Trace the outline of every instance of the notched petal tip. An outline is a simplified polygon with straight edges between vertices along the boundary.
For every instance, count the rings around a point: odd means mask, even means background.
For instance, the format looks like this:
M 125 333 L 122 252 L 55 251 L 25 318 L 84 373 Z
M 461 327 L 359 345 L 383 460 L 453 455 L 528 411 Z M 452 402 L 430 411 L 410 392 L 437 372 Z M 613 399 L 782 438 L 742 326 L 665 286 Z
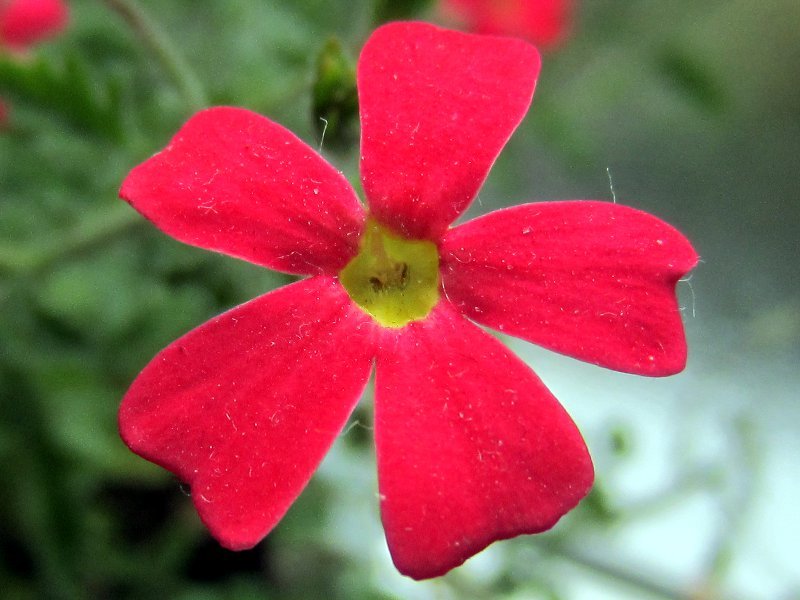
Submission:
M 697 254 L 685 236 L 659 218 L 641 211 L 610 202 L 576 201 L 532 203 L 496 211 L 450 230 L 441 244 L 443 284 L 449 298 L 468 316 L 479 323 L 582 360 L 619 371 L 651 376 L 664 376 L 680 372 L 686 365 L 686 340 L 675 288 L 679 280 L 697 264 Z
M 427 320 L 410 324 L 405 330 L 393 333 L 380 350 L 376 372 L 376 442 L 382 517 L 390 552 L 398 569 L 415 580 L 443 575 L 495 541 L 548 530 L 586 495 L 594 479 L 591 458 L 577 426 L 533 372 L 500 343 L 459 315 L 443 300 Z
M 215 538 L 228 549 L 241 550 L 254 546 L 278 523 L 303 488 L 345 424 L 369 377 L 374 353 L 369 319 L 356 309 L 335 279 L 321 276 L 307 279 L 277 290 L 220 315 L 171 344 L 146 366 L 125 396 L 119 414 L 120 436 L 135 453 L 169 470 L 190 485 L 192 499 L 201 518 Z
M 402 22 L 386 24 L 375 31 L 365 45 L 358 63 L 358 85 L 362 131 L 361 154 L 361 177 L 372 214 L 383 224 L 412 238 L 436 241 L 452 222 L 465 210 L 476 195 L 497 156 L 528 110 L 540 68 L 539 52 L 528 43 L 517 39 L 467 34 L 417 22 Z
M 230 255 L 275 269 L 296 274 L 336 274 L 357 253 L 359 236 L 365 219 L 365 213 L 354 191 L 342 174 L 325 161 L 320 155 L 289 131 L 265 117 L 244 109 L 228 107 L 214 107 L 198 112 L 176 134 L 166 148 L 133 169 L 121 185 L 120 196 L 164 232 L 185 243 Z
M 440 577 L 459 567 L 494 543 L 526 535 L 533 535 L 546 532 L 554 527 L 588 495 L 594 483 L 594 468 L 587 450 L 586 460 L 573 466 L 575 482 L 570 488 L 559 511 L 553 514 L 549 520 L 542 520 L 539 524 L 502 533 L 498 532 L 488 535 L 483 538 L 463 538 L 452 543 L 452 550 L 439 556 L 432 554 L 423 554 L 411 555 L 401 552 L 393 552 L 390 545 L 390 553 L 396 569 L 402 574 L 415 580 L 420 581 Z

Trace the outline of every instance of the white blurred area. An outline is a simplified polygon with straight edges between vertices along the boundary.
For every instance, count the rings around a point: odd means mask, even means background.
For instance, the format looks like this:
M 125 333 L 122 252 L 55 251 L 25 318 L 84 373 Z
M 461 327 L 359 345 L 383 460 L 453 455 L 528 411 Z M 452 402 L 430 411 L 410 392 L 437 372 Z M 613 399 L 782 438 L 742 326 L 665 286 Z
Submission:
M 419 583 L 399 575 L 390 562 L 379 521 L 374 466 L 338 443 L 321 468 L 319 478 L 332 482 L 348 480 L 346 495 L 333 504 L 338 512 L 327 516 L 326 534 L 338 551 L 358 561 L 371 556 L 373 584 L 391 597 L 438 600 L 487 597 L 480 593 L 505 570 L 512 574 L 516 591 L 501 598 L 528 599 L 551 598 L 538 582 L 547 580 L 562 598 L 573 600 L 635 600 L 646 598 L 753 600 L 787 600 L 799 597 L 800 579 L 795 550 L 800 534 L 800 520 L 797 515 L 800 406 L 795 399 L 800 380 L 795 353 L 779 345 L 767 351 L 750 328 L 687 317 L 687 329 L 692 350 L 688 369 L 675 377 L 653 379 L 617 373 L 586 364 L 507 338 L 510 347 L 532 366 L 568 410 L 585 435 L 596 464 L 597 480 L 620 517 L 610 523 L 576 527 L 571 512 L 547 536 L 527 536 L 497 543 L 442 579 Z M 621 455 L 612 450 L 611 434 L 621 431 L 628 447 Z M 550 552 L 549 540 L 558 539 L 558 550 Z
M 579 522 L 581 509 L 565 517 L 550 534 L 499 542 L 441 580 L 417 584 L 397 574 L 388 557 L 377 517 L 377 502 L 364 502 L 363 486 L 375 485 L 373 472 L 338 448 L 323 467 L 323 477 L 351 477 L 353 492 L 345 503 L 352 534 L 339 537 L 354 556 L 372 555 L 375 584 L 390 597 L 437 600 L 493 597 L 482 592 L 502 572 L 514 582 L 503 599 L 633 600 L 652 598 L 692 600 L 788 600 L 800 598 L 800 564 L 798 560 L 800 478 L 800 292 L 797 263 L 800 175 L 800 88 L 795 72 L 800 53 L 800 3 L 790 0 L 701 2 L 677 13 L 671 3 L 582 2 L 583 34 L 602 27 L 587 21 L 620 10 L 629 24 L 641 18 L 641 37 L 608 36 L 600 43 L 578 37 L 560 53 L 547 57 L 530 114 L 509 144 L 468 216 L 526 201 L 590 198 L 612 200 L 608 178 L 611 174 L 616 201 L 657 214 L 685 232 L 704 259 L 687 283 L 678 284 L 690 350 L 688 368 L 678 376 L 656 379 L 619 374 L 570 359 L 509 338 L 503 338 L 543 379 L 583 431 L 594 457 L 599 485 L 618 518 L 604 524 Z M 691 58 L 719 89 L 720 111 L 683 91 L 657 67 L 664 51 Z M 612 433 L 623 432 L 629 450 L 621 454 L 613 452 Z M 564 126 L 553 139 L 546 139 L 554 113 Z M 574 149 L 578 139 L 585 153 Z

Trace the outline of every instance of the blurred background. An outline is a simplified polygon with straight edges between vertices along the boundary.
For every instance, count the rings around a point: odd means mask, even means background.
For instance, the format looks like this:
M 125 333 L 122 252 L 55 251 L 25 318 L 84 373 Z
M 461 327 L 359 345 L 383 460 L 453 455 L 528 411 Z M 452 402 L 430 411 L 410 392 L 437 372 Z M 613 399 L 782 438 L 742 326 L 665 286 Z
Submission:
M 61 34 L 21 54 L 0 51 L 0 94 L 10 111 L 0 131 L 0 548 L 0 595 L 4 598 L 108 598 L 577 599 L 656 598 L 698 600 L 800 598 L 800 568 L 797 561 L 800 434 L 800 278 L 797 273 L 800 208 L 800 3 L 795 0 L 577 0 L 574 21 L 561 46 L 547 50 L 532 109 L 497 162 L 470 215 L 525 201 L 587 198 L 616 201 L 656 214 L 685 232 L 704 260 L 679 289 L 691 352 L 687 371 L 667 379 L 649 379 L 611 372 L 507 339 L 559 398 L 584 432 L 599 478 L 592 494 L 549 533 L 498 543 L 441 579 L 418 583 L 397 574 L 389 559 L 379 521 L 368 393 L 318 473 L 276 530 L 251 552 L 223 551 L 202 527 L 180 481 L 127 451 L 115 431 L 118 402 L 139 370 L 166 344 L 217 313 L 289 281 L 288 277 L 178 243 L 150 225 L 115 196 L 126 172 L 162 147 L 198 107 L 226 104 L 248 107 L 278 121 L 318 148 L 326 119 L 322 153 L 356 182 L 358 127 L 351 69 L 363 42 L 377 24 L 396 17 L 443 21 L 434 1 L 332 0 L 105 0 L 72 0 L 69 25 Z

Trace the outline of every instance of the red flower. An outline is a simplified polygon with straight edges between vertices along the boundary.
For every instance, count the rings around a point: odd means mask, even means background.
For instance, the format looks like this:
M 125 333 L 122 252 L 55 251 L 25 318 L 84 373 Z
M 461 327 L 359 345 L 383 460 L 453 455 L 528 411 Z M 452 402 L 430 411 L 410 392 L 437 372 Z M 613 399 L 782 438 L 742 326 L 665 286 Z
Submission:
M 59 0 L 0 0 L 0 54 L 6 49 L 17 52 L 25 50 L 32 45 L 58 33 L 65 27 L 68 17 L 68 10 L 66 5 Z M 8 121 L 9 107 L 0 98 L 0 127 L 5 126 Z
M 68 10 L 66 4 L 60 0 L 0 0 L 0 45 L 13 50 L 23 50 L 60 32 L 66 25 L 68 17 Z
M 610 203 L 583 201 L 528 204 L 502 210 L 451 228 L 475 196 L 495 158 L 529 107 L 540 64 L 537 50 L 521 40 L 470 35 L 418 23 L 394 23 L 378 29 L 366 43 L 357 66 L 362 130 L 361 176 L 369 208 L 364 208 L 345 178 L 298 138 L 274 122 L 240 108 L 213 108 L 194 115 L 164 150 L 134 169 L 122 184 L 121 196 L 164 231 L 182 241 L 308 278 L 266 294 L 216 317 L 168 346 L 142 371 L 123 400 L 119 418 L 122 437 L 132 450 L 189 481 L 199 516 L 225 547 L 242 550 L 258 543 L 284 515 L 346 423 L 375 365 L 375 429 L 381 511 L 389 548 L 399 571 L 418 579 L 441 575 L 496 540 L 549 529 L 587 493 L 593 478 L 592 463 L 580 434 L 562 407 L 529 368 L 475 322 L 603 366 L 643 375 L 669 375 L 685 367 L 686 347 L 674 286 L 698 260 L 688 241 L 672 227 L 643 212 Z
M 573 10 L 573 0 L 443 0 L 443 10 L 456 19 L 462 21 L 467 28 L 478 33 L 510 35 L 526 38 L 540 47 L 552 47 L 563 41 L 569 29 Z

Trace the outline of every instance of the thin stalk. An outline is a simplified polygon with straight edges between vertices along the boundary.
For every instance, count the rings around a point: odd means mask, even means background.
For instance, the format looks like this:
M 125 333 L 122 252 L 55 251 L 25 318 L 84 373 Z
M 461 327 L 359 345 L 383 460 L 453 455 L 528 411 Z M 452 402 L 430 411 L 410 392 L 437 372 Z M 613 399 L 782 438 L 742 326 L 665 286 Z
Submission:
M 154 55 L 174 81 L 192 110 L 198 110 L 208 105 L 208 101 L 199 79 L 194 73 L 188 63 L 173 44 L 170 39 L 134 0 L 102 0 L 106 5 L 120 16 Z
M 720 531 L 709 555 L 707 573 L 697 588 L 701 591 L 696 597 L 705 599 L 717 597 L 722 589 L 747 519 L 751 516 L 756 494 L 760 486 L 759 476 L 762 464 L 760 447 L 751 420 L 745 415 L 740 415 L 734 423 L 735 461 L 738 466 L 737 472 L 739 476 L 737 484 L 733 490 L 726 506 L 721 507 L 726 521 Z
M 642 574 L 621 567 L 579 551 L 570 548 L 563 544 L 550 541 L 537 540 L 536 545 L 549 555 L 562 559 L 607 578 L 648 594 L 651 596 L 668 600 L 689 600 L 692 595 L 682 590 L 653 580 Z
M 0 246 L 0 274 L 25 277 L 34 275 L 41 272 L 50 266 L 101 245 L 124 234 L 128 231 L 147 223 L 139 214 L 126 205 L 120 203 L 112 209 L 90 218 L 83 219 L 78 226 L 57 237 L 45 242 L 39 242 L 29 247 Z

